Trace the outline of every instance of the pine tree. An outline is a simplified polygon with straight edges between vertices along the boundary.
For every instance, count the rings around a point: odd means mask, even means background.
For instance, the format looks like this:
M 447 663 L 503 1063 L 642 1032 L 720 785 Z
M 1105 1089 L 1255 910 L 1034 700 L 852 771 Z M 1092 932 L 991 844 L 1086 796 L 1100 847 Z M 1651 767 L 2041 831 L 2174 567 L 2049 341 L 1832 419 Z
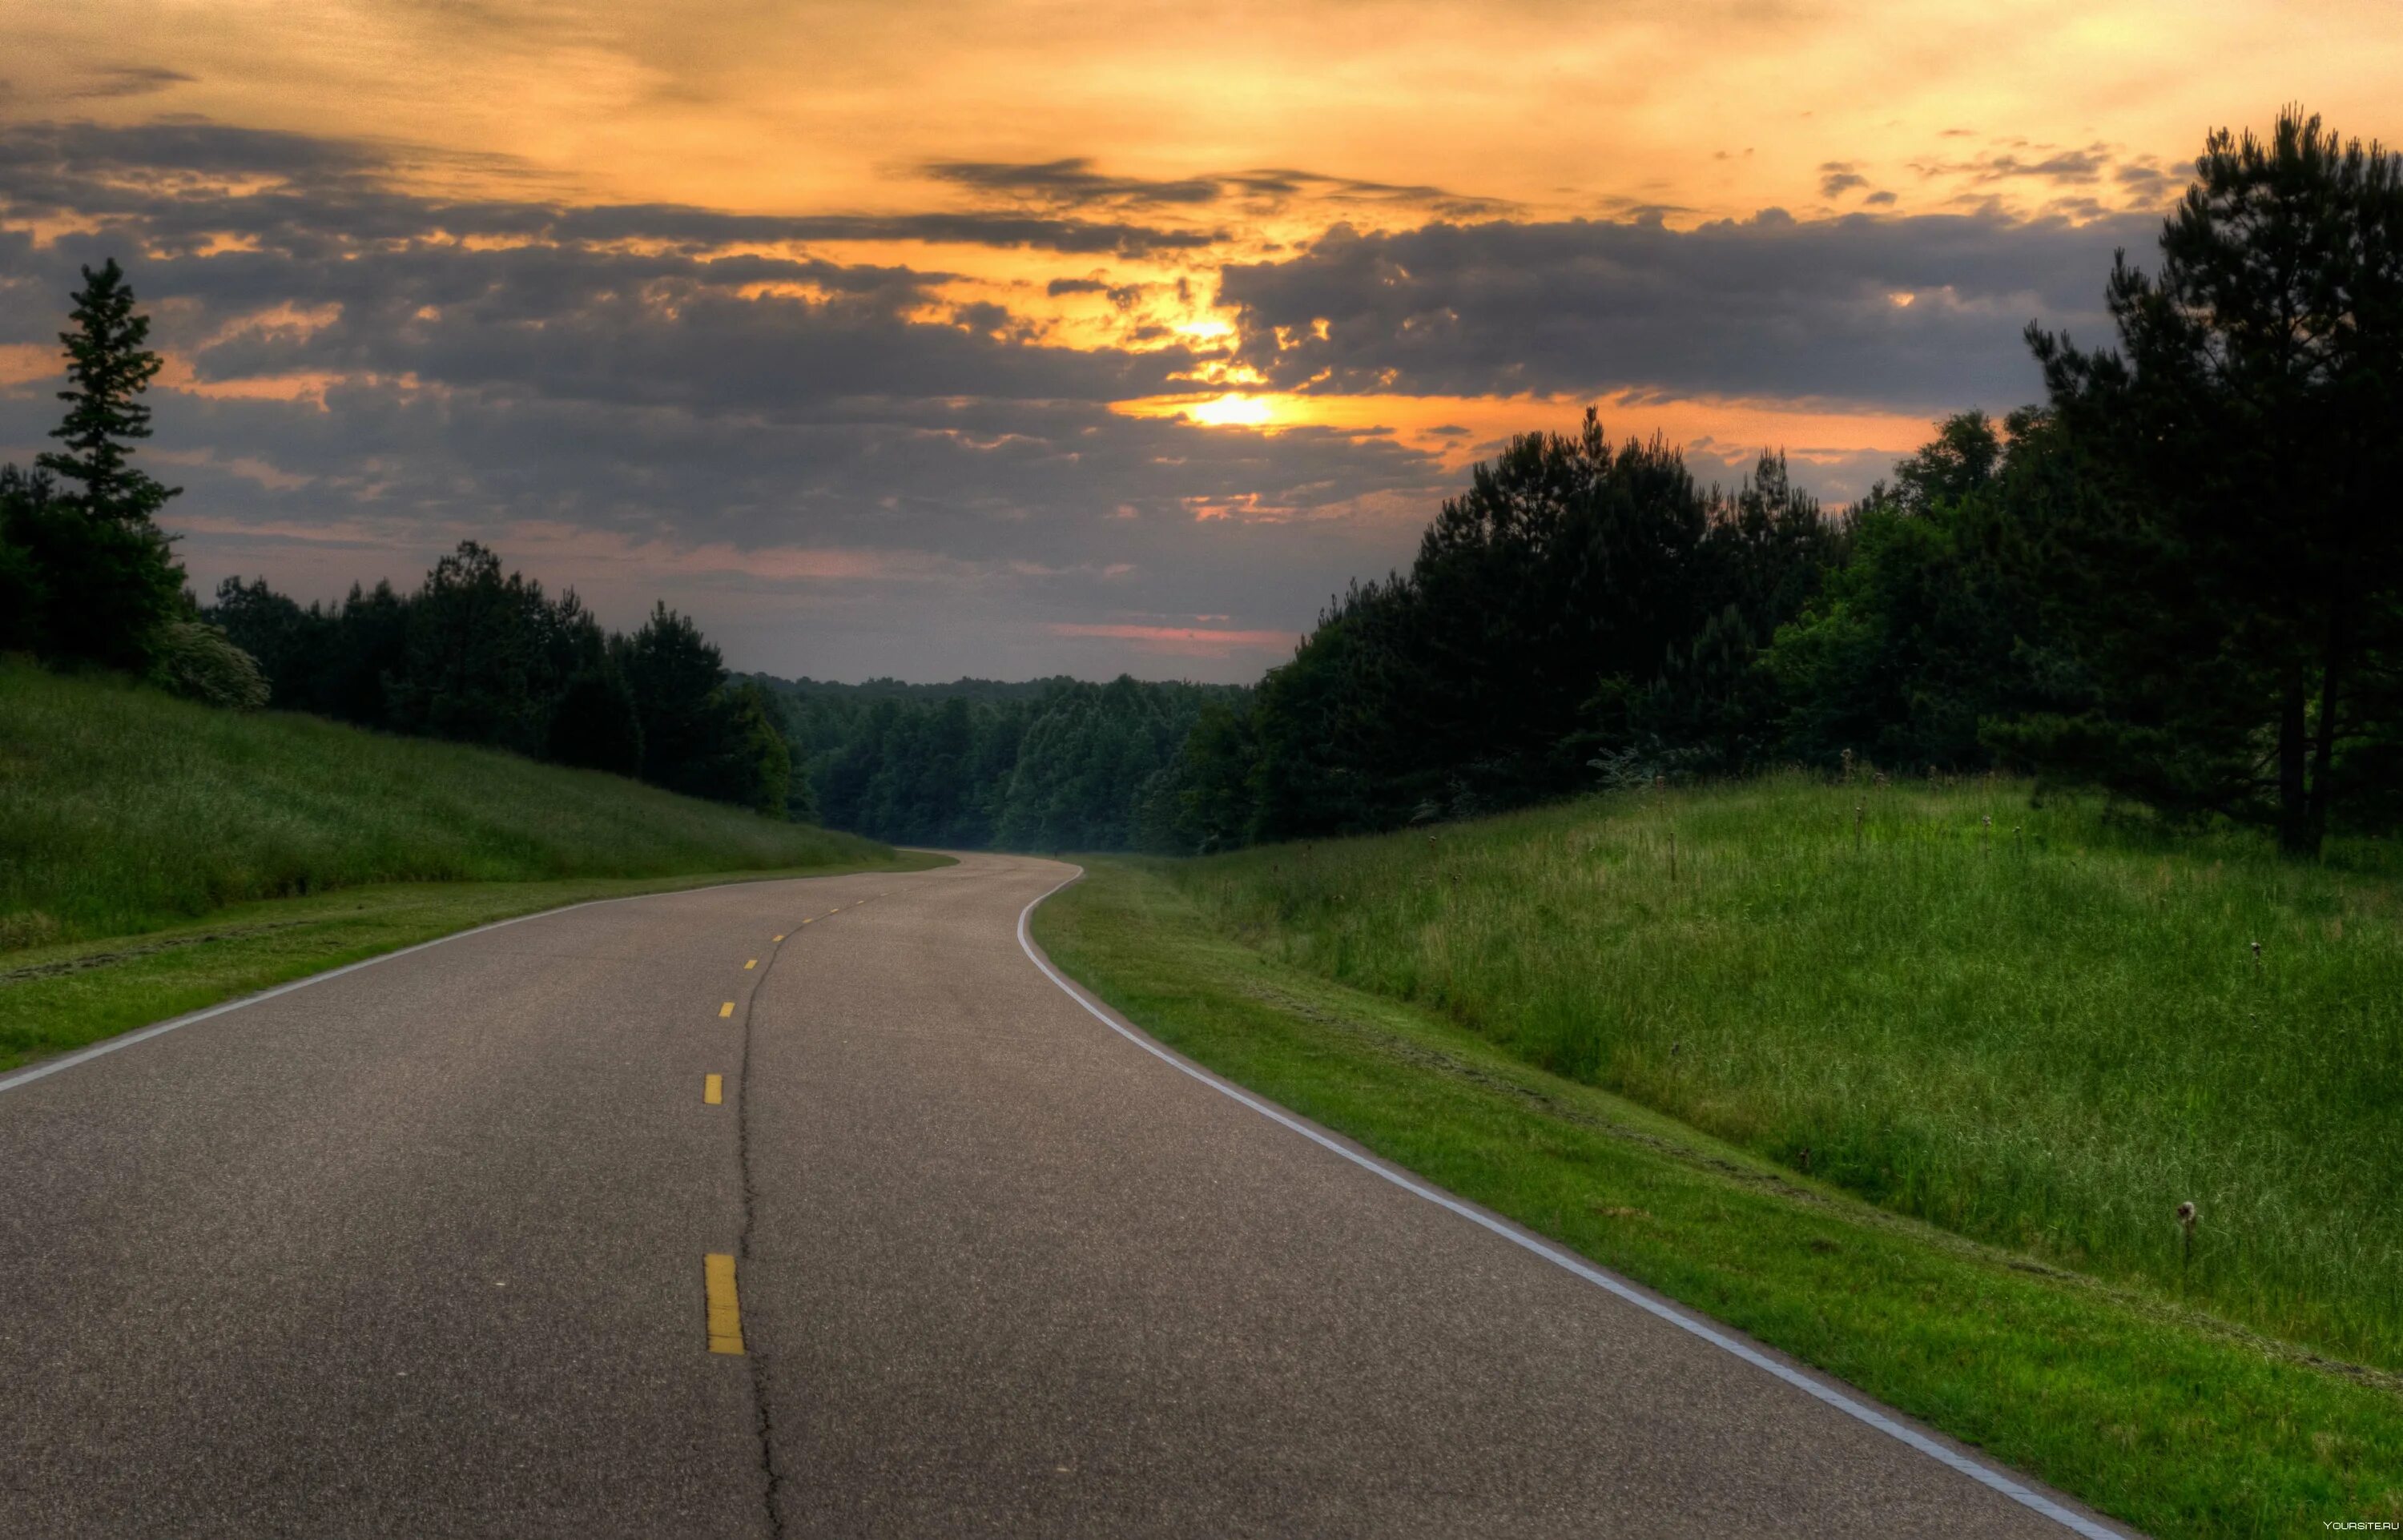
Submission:
M 2011 743 L 2043 763 L 2065 764 L 2174 813 L 2225 813 L 2271 824 L 2288 853 L 2316 854 L 2357 753 L 2396 734 L 2386 686 L 2403 659 L 2403 523 L 2393 504 L 2403 314 L 2392 298 L 2403 284 L 2403 159 L 2339 136 L 2290 108 L 2268 140 L 2215 132 L 2197 163 L 2198 181 L 2165 224 L 2156 273 L 2119 263 L 2107 291 L 2120 350 L 2090 354 L 2031 327 L 2055 414 L 2086 484 L 2080 510 L 2064 527 L 2064 623 L 2076 657 L 2095 681 L 2096 706 L 2081 718 L 2030 722 Z
M 148 409 L 137 398 L 160 368 L 157 355 L 145 348 L 148 320 L 133 312 L 134 298 L 113 259 L 97 272 L 84 269 L 85 287 L 73 297 L 75 330 L 63 333 L 71 388 L 60 393 L 70 411 L 53 434 L 67 449 L 40 455 L 33 477 L 21 479 L 9 520 L 7 562 L 39 615 L 15 626 L 43 657 L 145 672 L 157 659 L 166 626 L 185 617 L 184 573 L 174 558 L 171 540 L 151 518 L 175 493 L 129 465 L 130 444 L 150 434 Z
M 68 356 L 70 387 L 58 395 L 70 406 L 66 418 L 49 436 L 66 443 L 66 451 L 43 452 L 36 465 L 71 485 L 68 497 L 94 517 L 147 522 L 181 488 L 167 488 L 130 463 L 132 442 L 151 437 L 150 409 L 138 398 L 162 367 L 159 355 L 146 348 L 150 320 L 133 310 L 135 298 L 115 258 L 109 258 L 98 272 L 83 267 L 85 287 L 74 296 L 73 330 L 59 334 Z

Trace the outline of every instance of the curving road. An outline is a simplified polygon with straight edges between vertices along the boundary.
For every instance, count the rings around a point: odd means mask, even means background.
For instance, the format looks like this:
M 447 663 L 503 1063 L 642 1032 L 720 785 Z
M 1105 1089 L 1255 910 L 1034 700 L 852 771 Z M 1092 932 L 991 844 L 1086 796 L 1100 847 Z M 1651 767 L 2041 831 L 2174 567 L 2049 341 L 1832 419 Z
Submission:
M 0 1086 L 0 1535 L 1938 1534 L 2109 1533 L 2062 1500 L 1964 1471 L 1720 1344 L 1265 1115 L 1099 1020 L 1021 950 L 1019 914 L 1073 869 L 1035 859 L 975 856 L 938 871 L 749 884 L 584 907 L 466 934 Z

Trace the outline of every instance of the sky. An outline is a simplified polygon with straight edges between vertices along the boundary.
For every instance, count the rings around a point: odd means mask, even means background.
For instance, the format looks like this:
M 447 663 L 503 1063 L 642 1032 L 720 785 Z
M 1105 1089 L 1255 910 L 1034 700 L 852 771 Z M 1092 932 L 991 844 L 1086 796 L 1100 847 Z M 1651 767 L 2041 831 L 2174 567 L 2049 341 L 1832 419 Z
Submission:
M 80 264 L 124 263 L 165 358 L 145 465 L 186 492 L 162 517 L 203 597 L 229 575 L 258 576 L 307 601 L 386 576 L 404 588 L 463 538 L 631 628 L 660 600 L 696 617 L 736 668 L 818 677 L 1259 677 L 1349 580 L 1405 566 L 1440 501 L 1510 434 L 1571 430 L 1592 405 L 1613 436 L 1665 436 L 1704 479 L 1732 485 L 1769 450 L 1831 505 L 1855 498 L 1952 410 L 2006 410 L 2039 394 L 2021 332 L 2031 321 L 2104 341 L 2102 288 L 2116 249 L 2142 264 L 2209 128 L 2260 126 L 2298 101 L 2349 136 L 2403 140 L 2403 38 L 2387 0 L 2286 4 L 1713 0 L 1279 0 L 1272 4 L 469 0 L 0 0 L 0 458 L 29 459 L 58 415 L 58 332 Z

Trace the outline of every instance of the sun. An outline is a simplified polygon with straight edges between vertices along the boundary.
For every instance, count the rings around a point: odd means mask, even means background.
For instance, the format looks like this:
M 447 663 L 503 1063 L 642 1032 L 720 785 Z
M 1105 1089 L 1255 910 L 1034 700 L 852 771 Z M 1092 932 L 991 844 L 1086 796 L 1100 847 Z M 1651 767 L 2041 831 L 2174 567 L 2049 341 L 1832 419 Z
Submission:
M 1184 409 L 1186 415 L 1194 422 L 1207 425 L 1265 426 L 1274 420 L 1275 412 L 1270 400 L 1262 396 L 1229 392 L 1209 400 L 1187 406 Z

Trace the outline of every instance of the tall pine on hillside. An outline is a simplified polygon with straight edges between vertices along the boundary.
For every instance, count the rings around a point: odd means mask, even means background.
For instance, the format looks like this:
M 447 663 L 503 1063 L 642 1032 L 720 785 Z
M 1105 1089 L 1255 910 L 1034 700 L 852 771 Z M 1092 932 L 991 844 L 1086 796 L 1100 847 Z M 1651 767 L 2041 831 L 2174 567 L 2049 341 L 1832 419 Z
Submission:
M 73 330 L 59 334 L 67 354 L 70 387 L 58 395 L 70 406 L 65 420 L 49 436 L 64 442 L 66 450 L 40 454 L 35 465 L 71 485 L 67 497 L 94 518 L 148 521 L 180 489 L 167 488 L 130 463 L 132 441 L 151 437 L 150 409 L 139 398 L 162 366 L 159 356 L 146 348 L 150 320 L 133 310 L 135 298 L 115 258 L 109 258 L 98 272 L 84 267 L 85 287 L 74 295 Z
M 167 626 L 181 617 L 184 576 L 153 517 L 176 493 L 131 464 L 134 442 L 150 436 L 149 409 L 139 398 L 160 368 L 160 358 L 146 347 L 149 320 L 134 311 L 134 296 L 113 258 L 97 271 L 83 269 L 85 286 L 74 296 L 73 329 L 60 334 L 68 360 L 67 417 L 52 434 L 64 448 L 39 455 L 34 476 L 21 479 L 8 499 L 8 538 L 38 578 L 41 612 L 32 641 L 44 656 L 140 670 L 153 662 Z

